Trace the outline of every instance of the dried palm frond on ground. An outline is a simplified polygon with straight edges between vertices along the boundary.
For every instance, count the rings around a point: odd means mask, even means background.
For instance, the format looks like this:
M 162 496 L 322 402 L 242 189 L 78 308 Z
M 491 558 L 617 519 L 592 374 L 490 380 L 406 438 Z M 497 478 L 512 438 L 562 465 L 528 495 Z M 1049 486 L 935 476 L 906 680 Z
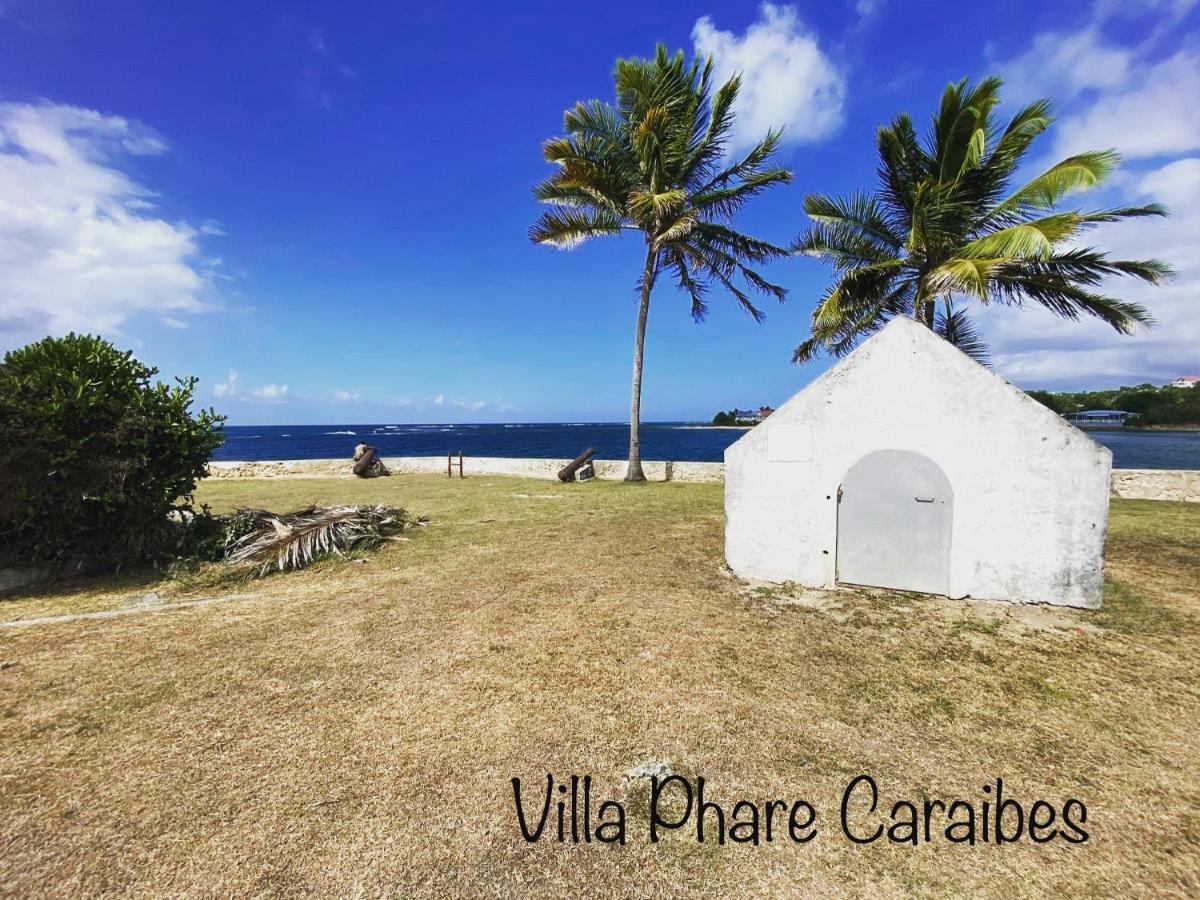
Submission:
M 237 510 L 230 520 L 227 559 L 231 564 L 257 565 L 261 576 L 274 568 L 280 571 L 303 568 L 320 557 L 342 554 L 349 550 L 374 548 L 412 524 L 403 508 L 380 505 L 318 507 L 314 505 L 292 513 L 276 514 L 266 510 L 245 508 Z

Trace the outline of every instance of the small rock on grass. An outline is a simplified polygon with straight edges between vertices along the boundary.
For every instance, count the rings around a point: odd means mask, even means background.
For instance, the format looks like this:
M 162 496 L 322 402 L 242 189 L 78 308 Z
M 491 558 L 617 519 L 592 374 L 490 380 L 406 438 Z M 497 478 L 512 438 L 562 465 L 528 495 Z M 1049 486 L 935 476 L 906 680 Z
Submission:
M 629 768 L 623 774 L 623 779 L 626 786 L 640 779 L 648 780 L 655 776 L 661 780 L 675 774 L 669 763 L 659 760 L 651 760 Z

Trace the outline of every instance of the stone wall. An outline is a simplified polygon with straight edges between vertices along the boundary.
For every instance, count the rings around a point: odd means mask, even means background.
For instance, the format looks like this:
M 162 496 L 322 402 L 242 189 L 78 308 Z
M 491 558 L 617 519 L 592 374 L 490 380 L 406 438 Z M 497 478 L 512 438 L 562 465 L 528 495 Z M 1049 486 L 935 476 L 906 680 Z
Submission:
M 320 460 L 246 461 L 215 461 L 209 464 L 209 476 L 218 479 L 259 478 L 352 478 L 351 461 L 325 459 Z M 501 475 L 548 479 L 555 479 L 559 470 L 572 460 L 560 459 L 464 457 L 464 475 Z M 710 462 L 644 461 L 643 470 L 649 481 L 718 482 L 723 480 L 724 464 Z M 446 473 L 446 457 L 385 457 L 384 462 L 392 472 L 398 475 L 423 473 L 442 474 Z M 618 480 L 624 478 L 628 462 L 621 460 L 593 460 L 597 477 L 608 480 Z M 457 457 L 453 467 L 457 475 Z
M 1120 498 L 1200 502 L 1200 470 L 1152 470 L 1114 469 L 1111 478 L 1111 496 Z M 350 460 L 286 460 L 288 461 L 214 462 L 210 464 L 210 477 L 221 479 L 254 478 L 353 478 Z M 465 457 L 464 470 L 467 475 L 506 475 L 551 479 L 568 460 L 525 459 Z M 646 461 L 642 465 L 649 480 L 718 483 L 724 481 L 724 463 L 676 461 Z M 396 474 L 444 473 L 446 469 L 445 457 L 392 457 L 384 460 Z M 604 480 L 624 478 L 626 461 L 596 460 L 596 475 Z
M 1164 470 L 1118 469 L 1112 472 L 1111 492 L 1113 496 L 1128 499 L 1162 500 L 1200 503 L 1200 470 Z

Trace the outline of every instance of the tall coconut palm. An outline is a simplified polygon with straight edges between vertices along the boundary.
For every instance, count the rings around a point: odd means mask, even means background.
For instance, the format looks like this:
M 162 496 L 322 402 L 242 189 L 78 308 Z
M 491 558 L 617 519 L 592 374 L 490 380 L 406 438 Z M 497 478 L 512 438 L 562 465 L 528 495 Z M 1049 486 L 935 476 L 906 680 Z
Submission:
M 771 131 L 741 159 L 725 160 L 726 141 L 734 121 L 733 106 L 739 90 L 738 76 L 711 91 L 712 59 L 685 64 L 682 52 L 671 57 L 660 44 L 653 59 L 618 59 L 615 73 L 616 105 L 594 100 L 579 103 L 564 114 L 565 135 L 545 142 L 542 155 L 559 169 L 534 189 L 536 199 L 552 205 L 529 231 L 532 241 L 569 249 L 590 238 L 637 231 L 643 240 L 644 258 L 636 288 L 639 299 L 633 361 L 628 481 L 645 480 L 640 459 L 639 433 L 644 341 L 651 293 L 660 275 L 667 272 L 690 299 L 691 317 L 702 322 L 707 312 L 707 293 L 714 284 L 726 290 L 757 322 L 763 316 L 749 295 L 754 291 L 784 300 L 786 290 L 761 276 L 753 266 L 787 254 L 787 249 L 743 234 L 732 228 L 733 217 L 748 200 L 771 186 L 791 181 L 791 172 L 768 162 L 779 144 L 780 132 Z
M 1115 151 L 1086 152 L 1064 159 L 1010 192 L 1009 182 L 1034 140 L 1053 121 L 1045 99 L 1022 108 L 1001 130 L 993 115 L 1002 81 L 990 77 L 972 88 L 966 80 L 947 86 L 924 143 L 905 113 L 877 132 L 879 186 L 874 194 L 857 193 L 843 199 L 813 193 L 804 200 L 812 225 L 792 246 L 795 251 L 828 261 L 837 275 L 812 314 L 811 336 L 797 347 L 792 360 L 804 362 L 822 351 L 842 356 L 895 315 L 911 315 L 977 357 L 986 358 L 986 347 L 962 307 L 967 300 L 1012 305 L 1038 304 L 1067 319 L 1095 316 L 1124 334 L 1152 321 L 1143 306 L 1100 294 L 1094 289 L 1108 276 L 1129 275 L 1153 284 L 1171 276 L 1170 268 L 1156 260 L 1111 260 L 1103 252 L 1077 243 L 1082 233 L 1094 225 L 1133 217 L 1165 215 L 1158 204 L 1083 212 L 1056 209 L 1066 195 L 1100 184 L 1119 161 Z

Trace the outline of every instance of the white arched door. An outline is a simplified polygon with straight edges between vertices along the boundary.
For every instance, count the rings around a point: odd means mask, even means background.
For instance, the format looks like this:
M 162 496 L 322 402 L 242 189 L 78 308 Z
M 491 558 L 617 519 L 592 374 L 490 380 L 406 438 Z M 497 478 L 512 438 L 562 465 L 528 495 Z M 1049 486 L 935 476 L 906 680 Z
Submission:
M 880 450 L 862 457 L 847 471 L 839 491 L 836 558 L 837 582 L 938 594 L 949 593 L 953 491 L 944 472 L 927 456 L 904 450 Z

